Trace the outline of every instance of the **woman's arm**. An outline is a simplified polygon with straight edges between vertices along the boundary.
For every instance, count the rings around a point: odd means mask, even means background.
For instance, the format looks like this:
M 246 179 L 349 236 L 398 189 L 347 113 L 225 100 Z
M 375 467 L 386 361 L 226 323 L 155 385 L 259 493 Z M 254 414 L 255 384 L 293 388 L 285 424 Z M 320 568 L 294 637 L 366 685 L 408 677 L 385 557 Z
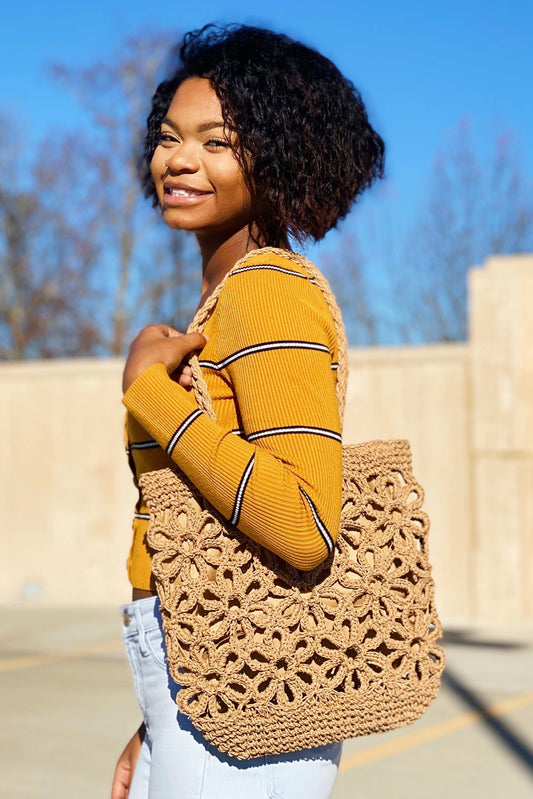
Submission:
M 301 569 L 312 569 L 326 558 L 335 541 L 340 518 L 342 455 L 332 356 L 337 342 L 332 318 L 318 288 L 303 277 L 258 266 L 230 276 L 218 301 L 215 342 L 202 353 L 203 368 L 217 370 L 230 382 L 235 393 L 242 422 L 244 438 L 236 436 L 199 411 L 193 397 L 170 379 L 164 366 L 157 364 L 143 371 L 125 394 L 124 403 L 145 429 L 159 442 L 209 501 L 246 534 Z
M 191 369 L 182 365 L 183 359 L 196 349 L 202 349 L 207 339 L 200 333 L 182 334 L 166 325 L 152 325 L 143 329 L 132 343 L 123 374 L 123 389 L 125 393 L 135 379 L 147 368 L 156 363 L 163 363 L 169 375 L 179 369 L 179 378 L 177 382 L 181 385 L 187 385 L 191 382 L 187 378 Z
M 144 721 L 139 728 L 134 734 L 119 757 L 115 771 L 112 786 L 111 799 L 127 799 L 136 766 L 146 731 Z

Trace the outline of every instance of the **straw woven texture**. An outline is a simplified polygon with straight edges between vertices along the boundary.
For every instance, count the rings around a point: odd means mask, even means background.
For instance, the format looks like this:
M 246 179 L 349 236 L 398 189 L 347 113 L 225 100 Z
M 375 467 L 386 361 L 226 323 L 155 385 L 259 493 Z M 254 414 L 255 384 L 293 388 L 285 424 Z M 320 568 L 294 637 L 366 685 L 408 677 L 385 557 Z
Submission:
M 343 448 L 343 502 L 340 531 L 334 555 L 310 573 L 297 570 L 229 525 L 180 472 L 167 469 L 143 474 L 139 481 L 151 515 L 146 539 L 153 552 L 152 568 L 160 598 L 170 674 L 181 687 L 177 695 L 178 706 L 207 739 L 221 750 L 242 759 L 297 750 L 400 726 L 418 719 L 437 694 L 445 659 L 438 641 L 442 633 L 434 602 L 434 587 L 427 551 L 428 519 L 422 509 L 423 491 L 412 475 L 410 450 L 407 441 L 375 441 Z M 338 398 L 342 416 L 346 383 L 346 344 L 339 310 L 322 274 L 301 256 L 283 253 L 304 265 L 323 291 L 337 324 L 339 335 L 339 363 Z M 193 366 L 198 405 L 212 415 L 211 402 L 197 364 Z M 222 289 L 221 284 L 196 316 L 190 329 L 202 329 Z

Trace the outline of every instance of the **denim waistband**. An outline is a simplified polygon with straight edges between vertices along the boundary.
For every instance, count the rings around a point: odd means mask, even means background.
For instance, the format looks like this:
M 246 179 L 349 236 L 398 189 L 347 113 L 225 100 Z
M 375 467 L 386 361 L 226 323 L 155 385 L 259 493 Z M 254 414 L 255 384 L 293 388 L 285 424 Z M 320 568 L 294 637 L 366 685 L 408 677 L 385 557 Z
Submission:
M 146 633 L 161 626 L 161 616 L 159 610 L 159 598 L 156 596 L 136 600 L 121 606 L 121 610 L 123 622 L 123 634 L 125 638 L 139 634 Z

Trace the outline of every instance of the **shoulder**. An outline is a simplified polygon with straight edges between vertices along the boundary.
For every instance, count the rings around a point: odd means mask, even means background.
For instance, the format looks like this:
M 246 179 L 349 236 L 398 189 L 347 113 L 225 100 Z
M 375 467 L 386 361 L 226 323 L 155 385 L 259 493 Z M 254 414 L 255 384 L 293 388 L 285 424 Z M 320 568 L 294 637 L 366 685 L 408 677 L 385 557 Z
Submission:
M 289 311 L 291 302 L 303 302 L 310 307 L 324 307 L 322 294 L 311 274 L 302 263 L 294 258 L 286 251 L 266 248 L 251 252 L 237 263 L 228 276 L 221 298 L 225 302 L 243 303 L 250 312 L 261 313 L 261 308 L 286 307 Z
M 256 277 L 260 279 L 269 280 L 274 283 L 279 282 L 304 280 L 309 281 L 310 275 L 301 263 L 287 251 L 266 248 L 256 250 L 243 257 L 235 266 L 230 273 L 229 280 L 239 277 Z
M 324 341 L 332 353 L 336 344 L 336 334 L 331 312 L 318 285 L 303 264 L 284 251 L 265 249 L 254 251 L 239 261 L 228 276 L 219 299 L 219 313 L 226 332 L 232 339 L 237 336 L 239 346 L 245 346 L 250 341 L 260 341 L 266 337 L 317 340 Z

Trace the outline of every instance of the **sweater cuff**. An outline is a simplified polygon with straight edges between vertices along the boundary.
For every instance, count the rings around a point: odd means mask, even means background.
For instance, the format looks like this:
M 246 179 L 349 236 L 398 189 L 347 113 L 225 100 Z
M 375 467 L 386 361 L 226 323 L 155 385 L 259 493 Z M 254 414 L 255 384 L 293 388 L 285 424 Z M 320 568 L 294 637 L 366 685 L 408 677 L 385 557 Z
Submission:
M 198 409 L 193 393 L 180 386 L 170 378 L 164 364 L 155 364 L 142 372 L 133 382 L 125 393 L 122 400 L 127 409 L 144 428 L 149 431 L 158 442 L 168 443 L 174 434 L 178 426 L 194 411 Z

